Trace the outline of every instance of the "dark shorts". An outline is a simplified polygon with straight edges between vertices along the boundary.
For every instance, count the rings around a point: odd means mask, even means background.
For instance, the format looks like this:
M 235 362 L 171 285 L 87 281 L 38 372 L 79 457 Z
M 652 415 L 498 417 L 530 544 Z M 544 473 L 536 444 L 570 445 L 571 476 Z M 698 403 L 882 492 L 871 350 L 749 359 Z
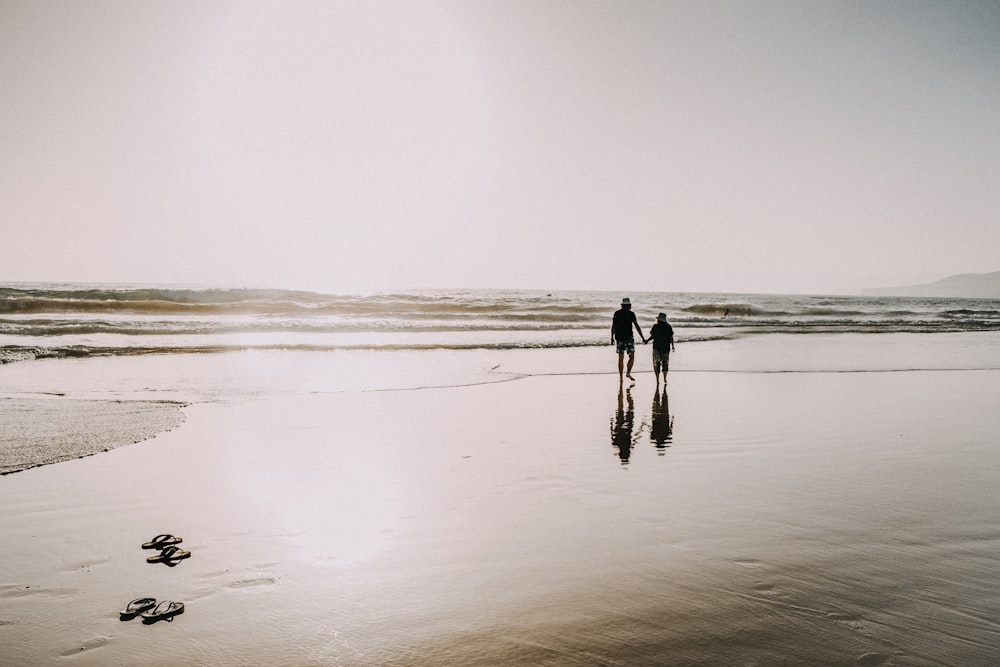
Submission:
M 635 351 L 634 342 L 633 338 L 625 341 L 619 340 L 617 342 L 617 350 L 618 354 L 623 354 L 628 353 L 629 355 L 633 355 Z
M 661 352 L 654 347 L 652 351 L 652 359 L 654 371 L 655 373 L 659 373 L 662 365 L 662 370 L 668 370 L 669 364 L 669 349 Z

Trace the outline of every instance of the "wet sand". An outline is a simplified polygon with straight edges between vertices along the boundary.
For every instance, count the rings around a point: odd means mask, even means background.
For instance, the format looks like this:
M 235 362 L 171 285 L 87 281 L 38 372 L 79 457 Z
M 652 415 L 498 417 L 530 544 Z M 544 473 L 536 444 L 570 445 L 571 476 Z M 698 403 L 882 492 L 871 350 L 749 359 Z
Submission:
M 806 664 L 865 665 L 996 664 L 1000 658 L 1000 524 L 996 517 L 1000 499 L 1000 370 L 975 370 L 974 353 L 927 355 L 930 338 L 912 339 L 927 370 L 872 368 L 885 338 L 859 350 L 851 370 L 842 350 L 808 356 L 821 372 L 760 372 L 725 362 L 725 349 L 678 350 L 666 398 L 646 371 L 620 390 L 609 350 L 494 352 L 441 358 L 449 371 L 475 359 L 457 386 L 433 387 L 407 380 L 403 390 L 309 389 L 303 393 L 254 391 L 234 398 L 191 399 L 183 425 L 137 445 L 0 477 L 0 664 L 401 665 L 477 664 L 630 665 Z M 171 623 L 120 622 L 117 610 L 140 595 L 184 601 L 188 609 Z M 140 543 L 163 531 L 181 535 L 192 557 L 171 568 L 146 562 Z M 169 386 L 193 386 L 182 359 L 141 360 Z M 52 374 L 71 386 L 94 372 L 95 363 Z M 988 360 L 997 337 L 966 337 Z M 407 357 L 399 357 L 394 380 L 410 378 Z M 804 344 L 798 336 L 784 356 Z M 42 381 L 30 391 L 53 390 Z
M 125 401 L 65 399 L 53 397 L 49 399 L 39 398 L 0 398 L 0 475 L 109 451 L 117 447 L 140 442 L 177 427 L 184 420 L 183 403 L 168 401 Z

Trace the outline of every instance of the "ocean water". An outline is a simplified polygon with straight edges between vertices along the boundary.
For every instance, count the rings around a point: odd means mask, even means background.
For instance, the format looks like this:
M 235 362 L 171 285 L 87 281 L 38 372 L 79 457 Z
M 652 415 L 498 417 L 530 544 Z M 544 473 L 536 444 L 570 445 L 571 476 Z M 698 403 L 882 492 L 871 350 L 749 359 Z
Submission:
M 944 333 L 1000 330 L 1000 300 L 894 297 L 771 295 L 756 294 L 564 292 L 492 290 L 458 290 L 342 295 L 280 290 L 35 284 L 0 285 L 0 363 L 49 358 L 251 350 L 383 350 L 563 348 L 607 345 L 610 318 L 623 296 L 629 296 L 641 325 L 645 331 L 663 311 L 678 332 L 678 341 L 691 342 L 733 339 L 764 333 Z

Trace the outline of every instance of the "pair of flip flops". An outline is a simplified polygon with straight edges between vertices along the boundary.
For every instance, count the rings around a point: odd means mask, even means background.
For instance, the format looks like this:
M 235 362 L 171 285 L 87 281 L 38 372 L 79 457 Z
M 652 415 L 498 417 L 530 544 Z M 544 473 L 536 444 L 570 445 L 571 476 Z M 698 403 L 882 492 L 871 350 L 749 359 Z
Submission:
M 172 621 L 173 617 L 184 612 L 184 602 L 162 601 L 158 603 L 154 598 L 145 597 L 132 600 L 120 613 L 121 621 L 129 620 L 141 615 L 144 623 L 150 623 L 162 620 Z
M 180 560 L 190 557 L 192 553 L 180 549 L 176 545 L 182 542 L 182 538 L 177 537 L 169 534 L 156 535 L 151 541 L 142 544 L 142 549 L 157 549 L 161 552 L 147 558 L 147 562 L 152 563 L 162 562 L 172 566 Z

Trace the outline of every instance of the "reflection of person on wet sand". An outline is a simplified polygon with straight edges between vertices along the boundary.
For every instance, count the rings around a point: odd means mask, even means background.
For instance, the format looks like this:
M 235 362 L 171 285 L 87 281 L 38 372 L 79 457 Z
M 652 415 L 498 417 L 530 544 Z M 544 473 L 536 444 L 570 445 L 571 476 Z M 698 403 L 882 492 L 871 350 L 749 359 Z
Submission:
M 626 389 L 620 386 L 618 395 L 617 410 L 611 421 L 611 444 L 616 449 L 623 466 L 629 462 L 631 449 L 633 444 L 634 412 L 634 406 L 630 387 Z M 625 406 L 627 400 L 627 410 Z
M 650 437 L 651 442 L 655 445 L 661 455 L 665 453 L 665 449 L 672 444 L 673 418 L 670 414 L 668 396 L 666 390 L 661 393 L 658 385 L 653 397 L 651 414 Z

